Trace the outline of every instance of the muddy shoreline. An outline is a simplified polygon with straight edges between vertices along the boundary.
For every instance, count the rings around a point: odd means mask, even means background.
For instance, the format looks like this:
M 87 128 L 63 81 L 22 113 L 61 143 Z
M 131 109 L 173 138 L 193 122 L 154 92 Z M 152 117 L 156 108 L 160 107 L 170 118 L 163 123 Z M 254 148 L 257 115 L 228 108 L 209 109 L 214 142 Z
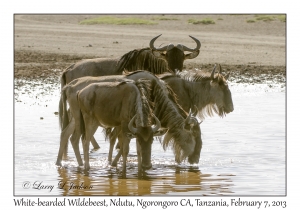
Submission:
M 35 51 L 25 50 L 16 50 L 14 56 L 14 79 L 39 80 L 43 80 L 51 78 L 56 78 L 58 79 L 57 83 L 59 83 L 59 78 L 63 70 L 72 64 L 80 60 L 85 59 L 96 58 L 96 56 L 72 55 L 65 54 L 49 53 Z M 263 83 L 266 81 L 278 83 L 285 83 L 286 79 L 286 66 L 255 65 L 255 63 L 244 65 L 236 65 L 221 63 L 222 67 L 224 73 L 230 72 L 230 77 L 229 81 L 234 81 L 238 83 Z M 200 64 L 189 62 L 184 64 L 184 69 L 188 70 L 196 68 L 206 71 L 211 71 L 213 67 L 214 63 L 204 64 Z

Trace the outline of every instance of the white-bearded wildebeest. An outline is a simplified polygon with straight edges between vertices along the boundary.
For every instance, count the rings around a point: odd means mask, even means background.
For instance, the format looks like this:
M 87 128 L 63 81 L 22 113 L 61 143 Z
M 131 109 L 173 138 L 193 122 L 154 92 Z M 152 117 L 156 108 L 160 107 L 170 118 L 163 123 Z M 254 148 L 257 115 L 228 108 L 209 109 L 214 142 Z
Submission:
M 178 100 L 179 105 L 187 112 L 192 109 L 194 114 L 198 114 L 199 119 L 204 119 L 206 115 L 212 116 L 214 112 L 216 113 L 221 117 L 233 111 L 234 109 L 231 94 L 227 82 L 229 76 L 229 72 L 226 76 L 221 75 L 222 68 L 220 64 L 219 66 L 220 70 L 218 74 L 215 74 L 216 64 L 211 73 L 205 73 L 201 71 L 197 70 L 185 71 L 181 72 L 177 72 L 176 75 L 172 74 L 165 74 L 157 75 L 157 77 L 163 80 L 172 90 L 175 94 Z M 195 146 L 194 155 L 189 156 L 189 163 L 198 163 L 200 157 L 200 153 L 202 145 L 202 141 L 197 141 Z M 120 155 L 119 153 L 113 161 L 114 165 Z M 166 147 L 166 143 L 167 141 L 164 142 L 164 147 Z M 115 139 L 115 134 L 112 134 L 114 137 Z
M 182 70 L 184 60 L 188 59 L 192 59 L 199 56 L 201 44 L 199 40 L 191 36 L 190 36 L 196 43 L 196 47 L 193 49 L 189 48 L 182 44 L 178 44 L 175 46 L 171 44 L 158 48 L 154 47 L 155 40 L 162 35 L 158 35 L 151 40 L 149 44 L 150 48 L 137 49 L 129 52 L 118 58 L 106 58 L 86 59 L 73 64 L 66 69 L 64 71 L 61 76 L 61 91 L 64 86 L 75 79 L 87 76 L 121 75 L 125 69 L 129 72 L 139 70 L 145 70 L 156 74 L 160 74 L 166 72 L 173 72 Z M 95 149 L 100 148 L 96 141 L 93 140 L 92 142 Z M 67 124 L 59 123 L 61 130 L 64 130 Z M 64 152 L 67 153 L 67 145 Z M 191 52 L 186 54 L 185 52 Z
M 206 115 L 212 116 L 214 112 L 216 113 L 221 117 L 233 111 L 234 109 L 231 93 L 228 86 L 227 81 L 229 77 L 229 73 L 224 76 L 221 74 L 222 68 L 219 64 L 219 73 L 215 75 L 216 65 L 210 74 L 199 70 L 194 70 L 178 72 L 177 71 L 176 75 L 172 74 L 162 74 L 157 76 L 167 83 L 174 92 L 178 98 L 178 102 L 182 107 L 186 111 L 192 109 L 196 107 L 198 116 L 200 119 L 204 119 Z
M 152 111 L 147 99 L 149 96 L 149 88 L 145 83 L 145 81 L 138 80 L 137 82 L 106 82 L 90 84 L 78 93 L 78 102 L 82 115 L 79 119 L 83 129 L 81 129 L 82 133 L 85 137 L 84 150 L 85 169 L 89 171 L 89 147 L 90 141 L 99 126 L 106 128 L 108 128 L 120 126 L 121 130 L 119 137 L 123 155 L 123 172 L 126 172 L 126 163 L 129 147 L 130 138 L 127 134 L 132 133 L 136 136 L 138 157 L 141 152 L 141 157 L 138 158 L 138 165 L 144 169 L 148 169 L 152 167 L 151 160 L 151 150 L 153 139 L 153 135 L 160 127 L 160 122 L 156 117 L 152 115 Z M 152 118 L 154 117 L 156 125 L 152 128 Z M 133 125 L 134 122 L 135 128 Z
M 198 56 L 200 52 L 201 44 L 199 40 L 191 36 L 190 37 L 196 42 L 197 46 L 193 49 L 189 48 L 182 44 L 178 44 L 175 46 L 171 44 L 158 48 L 154 48 L 154 43 L 155 41 L 160 35 L 153 38 L 150 42 L 150 48 L 146 48 L 133 50 L 125 54 L 119 58 L 106 58 L 86 59 L 78 62 L 70 66 L 62 73 L 61 80 L 61 87 L 62 87 L 70 82 L 75 79 L 86 76 L 94 76 L 117 75 L 121 75 L 125 69 L 129 72 L 139 70 L 144 70 L 149 71 L 155 74 L 160 74 L 166 72 L 175 72 L 175 70 L 180 71 L 182 70 L 184 60 L 188 59 L 192 59 Z M 192 53 L 186 54 L 183 52 L 190 52 Z
M 89 144 L 92 137 L 99 126 L 106 128 L 121 126 L 121 135 L 120 142 L 122 143 L 124 163 L 123 164 L 123 170 L 126 171 L 126 161 L 129 148 L 129 139 L 128 134 L 133 132 L 137 139 L 137 145 L 138 143 L 142 151 L 138 151 L 138 157 L 141 152 L 141 157 L 139 157 L 139 166 L 146 169 L 151 167 L 151 147 L 153 140 L 153 134 L 160 128 L 160 121 L 153 115 L 151 107 L 147 100 L 149 88 L 145 81 L 140 80 L 136 82 L 132 80 L 125 80 L 122 82 L 106 82 L 88 85 L 80 91 L 72 92 L 72 87 L 66 86 L 66 94 L 70 93 L 69 96 L 76 94 L 78 101 L 75 102 L 74 97 L 67 97 L 71 111 L 76 123 L 77 129 L 75 129 L 71 138 L 72 145 L 78 162 L 82 164 L 78 146 L 80 136 L 83 135 L 83 139 L 85 139 L 83 146 L 84 150 L 84 166 L 85 170 L 89 170 Z M 155 118 L 155 127 L 152 127 L 152 118 Z M 132 126 L 134 120 L 136 128 Z
M 172 90 L 154 75 L 152 73 L 145 71 L 138 71 L 125 75 L 120 75 L 96 77 L 85 77 L 74 80 L 64 87 L 61 94 L 61 101 L 60 99 L 62 109 L 59 109 L 59 117 L 61 122 L 66 122 L 67 126 L 62 132 L 61 135 L 60 147 L 57 159 L 57 165 L 61 165 L 63 150 L 68 141 L 69 136 L 72 135 L 71 140 L 73 147 L 75 147 L 79 154 L 78 140 L 80 136 L 79 132 L 80 132 L 79 124 L 76 119 L 79 119 L 73 117 L 71 121 L 69 121 L 66 107 L 67 101 L 70 105 L 70 109 L 73 116 L 78 115 L 79 107 L 76 103 L 77 98 L 76 95 L 78 91 L 91 84 L 96 83 L 112 81 L 121 81 L 131 79 L 136 81 L 140 79 L 146 79 L 150 81 L 150 97 L 154 107 L 153 109 L 154 115 L 158 118 L 161 123 L 161 126 L 168 129 L 164 139 L 164 145 L 172 145 L 175 153 L 175 160 L 180 163 L 184 158 L 189 157 L 189 160 L 194 161 L 190 163 L 195 163 L 199 161 L 200 151 L 202 146 L 200 126 L 195 118 L 185 112 L 178 104 Z M 82 161 L 79 155 L 77 160 L 79 165 L 82 165 Z M 199 152 L 199 154 L 195 154 L 195 150 Z M 196 144 L 200 148 L 195 148 Z M 109 159 L 111 162 L 111 153 Z

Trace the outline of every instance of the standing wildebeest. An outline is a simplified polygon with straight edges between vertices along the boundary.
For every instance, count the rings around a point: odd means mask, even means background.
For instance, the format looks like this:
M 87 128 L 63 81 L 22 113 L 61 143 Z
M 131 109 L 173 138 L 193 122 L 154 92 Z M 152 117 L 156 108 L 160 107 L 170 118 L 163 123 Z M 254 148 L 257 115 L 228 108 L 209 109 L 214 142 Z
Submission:
M 199 118 L 204 119 L 206 114 L 210 116 L 215 112 L 222 117 L 226 114 L 231 113 L 234 109 L 232 100 L 231 93 L 227 84 L 227 80 L 229 76 L 229 72 L 225 77 L 221 75 L 222 68 L 219 64 L 220 69 L 219 74 L 215 75 L 216 64 L 211 74 L 200 72 L 202 71 L 186 71 L 177 73 L 179 76 L 173 75 L 158 76 L 165 82 L 166 82 L 175 94 L 181 107 L 186 111 L 190 110 L 196 107 L 194 114 L 198 114 Z M 202 142 L 197 141 L 195 148 L 194 155 L 189 157 L 190 159 L 193 158 L 194 160 L 189 160 L 189 162 L 196 162 L 195 159 L 199 161 L 201 148 L 202 148 Z
M 205 73 L 201 71 L 196 70 L 179 72 L 176 75 L 172 74 L 162 74 L 157 76 L 165 82 L 172 90 L 175 94 L 177 98 L 180 105 L 186 112 L 192 109 L 196 108 L 197 109 L 193 112 L 198 114 L 199 118 L 204 119 L 205 115 L 212 116 L 215 111 L 220 117 L 233 111 L 234 108 L 230 91 L 227 84 L 227 80 L 229 76 L 229 72 L 225 77 L 221 75 L 222 68 L 220 64 L 219 66 L 220 70 L 218 74 L 215 74 L 216 64 L 211 73 Z M 189 157 L 199 161 L 200 156 L 201 146 L 197 144 L 198 143 L 202 145 L 202 142 L 198 141 L 196 144 L 194 152 L 194 155 Z M 119 153 L 115 159 L 113 163 L 114 165 L 120 155 Z M 189 160 L 189 162 L 199 162 L 197 161 Z M 164 147 L 168 146 L 167 145 L 165 140 Z M 111 135 L 113 135 L 115 139 L 115 133 Z M 114 142 L 113 140 L 112 144 L 113 146 Z
M 220 69 L 218 74 L 215 74 L 216 64 L 214 68 L 210 74 L 197 70 L 178 72 L 176 75 L 172 74 L 162 74 L 157 76 L 166 82 L 174 92 L 178 98 L 178 102 L 185 111 L 192 109 L 195 107 L 197 108 L 198 116 L 199 118 L 204 119 L 205 115 L 212 116 L 214 111 L 221 117 L 233 111 L 234 109 L 231 94 L 227 82 L 229 76 L 229 72 L 226 76 L 221 75 L 222 68 L 220 64 L 219 67 Z
M 106 82 L 90 84 L 78 93 L 78 102 L 82 115 L 79 119 L 79 123 L 82 127 L 81 132 L 85 136 L 84 151 L 85 169 L 89 170 L 90 166 L 89 161 L 89 144 L 91 139 L 99 126 L 106 128 L 108 128 L 120 126 L 121 130 L 120 139 L 119 137 L 123 154 L 123 171 L 126 172 L 126 163 L 129 147 L 130 137 L 127 135 L 131 132 L 136 135 L 137 143 L 141 149 L 141 160 L 138 165 L 145 169 L 151 168 L 151 150 L 153 139 L 153 135 L 160 127 L 160 121 L 154 116 L 157 125 L 152 129 L 152 111 L 147 99 L 149 96 L 149 88 L 145 83 L 140 80 L 135 83 L 127 81 L 118 83 L 119 82 Z M 134 121 L 136 127 L 132 126 Z
M 137 81 L 140 79 L 146 79 L 150 81 L 150 97 L 154 107 L 153 109 L 154 115 L 160 120 L 162 128 L 167 128 L 168 131 L 164 139 L 165 144 L 169 144 L 173 145 L 176 161 L 181 162 L 184 158 L 188 157 L 190 163 L 197 163 L 199 160 L 202 144 L 200 127 L 195 118 L 185 112 L 178 104 L 172 90 L 154 75 L 152 73 L 144 71 L 138 71 L 125 75 L 120 75 L 96 77 L 85 77 L 74 80 L 64 87 L 61 94 L 61 101 L 60 99 L 62 109 L 59 109 L 59 115 L 60 121 L 66 125 L 65 129 L 62 130 L 61 136 L 60 147 L 57 159 L 57 165 L 61 165 L 63 150 L 68 141 L 68 138 L 72 135 L 71 140 L 73 148 L 79 153 L 78 140 L 80 137 L 80 126 L 78 122 L 78 116 L 80 112 L 78 103 L 77 102 L 77 92 L 89 85 L 93 83 L 98 83 L 112 81 L 121 81 L 130 79 Z M 68 101 L 73 118 L 69 122 L 67 111 L 67 101 Z M 79 165 L 83 164 L 79 154 L 77 160 Z M 195 148 L 196 144 L 199 148 Z M 108 160 L 111 161 L 111 156 Z
M 199 56 L 201 44 L 199 40 L 191 36 L 190 36 L 196 43 L 196 47 L 193 49 L 189 48 L 182 44 L 178 44 L 175 46 L 171 44 L 158 48 L 154 47 L 154 41 L 162 35 L 158 35 L 151 40 L 149 44 L 150 48 L 145 48 L 137 50 L 133 50 L 125 54 L 119 58 L 107 58 L 85 59 L 69 66 L 61 75 L 61 91 L 64 86 L 75 79 L 87 76 L 121 75 L 126 68 L 127 71 L 144 70 L 157 74 L 160 74 L 166 72 L 173 72 L 182 70 L 184 60 L 188 59 L 192 59 Z M 61 130 L 65 129 L 68 124 L 59 123 Z M 92 141 L 94 148 L 100 148 L 96 141 Z M 67 145 L 64 152 L 67 153 Z M 185 52 L 191 52 L 186 55 Z
M 183 67 L 184 60 L 188 59 L 192 59 L 198 56 L 200 52 L 201 44 L 199 40 L 191 36 L 190 37 L 196 42 L 197 46 L 193 49 L 189 48 L 182 44 L 178 44 L 175 46 L 171 44 L 158 48 L 154 48 L 154 43 L 155 41 L 160 35 L 153 38 L 150 42 L 150 48 L 145 48 L 131 51 L 125 54 L 120 58 L 106 58 L 86 59 L 78 62 L 70 66 L 62 73 L 61 80 L 61 87 L 62 87 L 70 82 L 75 79 L 86 76 L 88 76 L 121 75 L 125 68 L 127 71 L 144 70 L 149 71 L 155 74 L 160 74 L 166 72 L 175 72 L 175 70 L 181 71 Z M 186 55 L 184 52 L 192 52 Z

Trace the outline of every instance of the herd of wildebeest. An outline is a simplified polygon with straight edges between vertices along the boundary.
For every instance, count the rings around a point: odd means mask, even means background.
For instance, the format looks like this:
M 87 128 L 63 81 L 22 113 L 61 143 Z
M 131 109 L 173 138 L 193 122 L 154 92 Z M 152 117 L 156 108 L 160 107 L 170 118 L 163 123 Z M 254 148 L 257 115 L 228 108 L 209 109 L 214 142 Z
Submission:
M 199 55 L 201 44 L 199 40 L 191 36 L 197 46 L 193 49 L 181 44 L 176 45 L 171 44 L 158 48 L 153 45 L 160 35 L 153 38 L 147 48 L 137 49 L 131 51 L 118 58 L 99 58 L 82 60 L 68 67 L 61 75 L 61 95 L 59 105 L 59 120 L 61 129 L 60 144 L 56 165 L 60 166 L 64 155 L 67 151 L 69 137 L 78 163 L 86 170 L 90 170 L 89 157 L 90 142 L 96 150 L 99 146 L 93 136 L 100 125 L 105 130 L 105 138 L 109 139 L 110 145 L 108 163 L 115 167 L 121 155 L 123 156 L 123 173 L 126 172 L 126 164 L 130 140 L 136 137 L 136 148 L 138 160 L 138 170 L 143 171 L 151 168 L 151 150 L 154 137 L 159 137 L 163 148 L 172 147 L 176 162 L 179 163 L 186 159 L 191 165 L 199 162 L 202 145 L 200 125 L 199 119 L 203 119 L 207 116 L 211 116 L 215 113 L 222 117 L 234 110 L 231 93 L 227 84 L 228 74 L 224 76 L 220 65 L 215 65 L 211 72 L 205 72 L 197 69 L 189 70 L 183 70 L 183 62 L 187 59 L 193 59 Z M 112 162 L 112 154 L 117 138 L 119 151 Z M 83 163 L 79 149 L 79 141 L 81 137 L 84 159 Z M 214 72 L 218 66 L 218 73 Z

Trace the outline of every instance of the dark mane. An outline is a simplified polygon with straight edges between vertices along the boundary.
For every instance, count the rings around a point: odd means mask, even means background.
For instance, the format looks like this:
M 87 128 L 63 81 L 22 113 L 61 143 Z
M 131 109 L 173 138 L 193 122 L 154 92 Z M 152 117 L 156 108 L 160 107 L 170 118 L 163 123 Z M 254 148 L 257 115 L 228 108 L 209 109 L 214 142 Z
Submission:
M 150 48 L 144 48 L 140 49 L 136 49 L 129 52 L 123 55 L 120 59 L 117 64 L 116 71 L 119 73 L 123 71 L 125 69 L 128 71 L 134 71 L 140 69 L 145 70 L 151 72 L 155 74 L 160 74 L 164 72 L 171 72 L 168 67 L 166 61 L 158 58 L 153 55 Z
M 146 72 L 152 75 L 158 79 L 156 85 L 158 85 L 158 88 L 157 88 L 155 93 L 153 93 L 152 101 L 154 101 L 154 97 L 161 95 L 161 97 L 163 100 L 165 96 L 162 95 L 167 93 L 167 96 L 170 101 L 171 100 L 172 103 L 176 105 L 174 106 L 177 107 L 177 111 L 179 112 L 181 116 L 186 117 L 187 115 L 187 114 L 179 104 L 176 95 L 170 86 L 165 82 L 161 79 L 157 77 L 154 73 L 150 72 Z M 125 75 L 128 76 L 130 76 L 144 71 L 142 70 L 138 70 L 133 72 L 124 71 Z M 162 92 L 165 88 L 166 92 Z M 161 101 L 159 101 L 159 103 L 164 103 Z M 170 76 L 174 76 L 172 73 Z M 163 84 L 158 84 L 161 83 Z
M 166 134 L 162 143 L 165 150 L 170 145 L 175 155 L 175 160 L 179 163 L 181 162 L 194 151 L 194 146 L 191 146 L 191 141 L 190 137 L 187 133 L 183 131 L 185 124 L 185 120 L 188 115 L 177 102 L 176 96 L 175 95 L 171 88 L 162 81 L 162 85 L 155 85 L 153 92 L 154 96 L 154 102 L 155 106 L 154 111 L 155 115 L 159 118 L 163 126 L 168 125 L 169 130 Z M 167 97 L 165 90 L 161 86 L 165 86 L 169 95 Z
M 153 122 L 152 123 L 153 104 L 150 100 L 151 86 L 150 88 L 151 84 L 150 81 L 145 79 L 139 79 L 139 80 L 135 82 L 140 94 L 139 99 L 141 100 L 142 106 L 142 113 L 143 115 L 141 119 L 144 119 L 144 121 L 140 123 L 146 126 L 150 126 Z M 103 128 L 103 134 L 105 138 L 105 140 L 109 140 L 113 138 L 117 138 L 118 132 L 119 132 L 118 128 Z M 117 86 L 119 86 L 123 85 L 127 83 L 132 83 L 132 80 L 129 80 L 125 79 L 125 81 L 123 81 L 119 82 Z M 135 105 L 136 111 L 138 106 L 137 102 L 139 102 L 138 99 Z
M 150 86 L 151 84 L 149 80 L 143 79 L 138 79 L 140 80 L 136 81 L 136 85 L 138 88 L 140 93 L 140 97 L 142 105 L 142 115 L 143 122 L 140 123 L 145 127 L 148 126 L 151 126 L 152 122 L 152 112 L 154 104 L 151 102 L 150 97 L 151 90 Z M 137 106 L 136 109 L 137 111 Z

